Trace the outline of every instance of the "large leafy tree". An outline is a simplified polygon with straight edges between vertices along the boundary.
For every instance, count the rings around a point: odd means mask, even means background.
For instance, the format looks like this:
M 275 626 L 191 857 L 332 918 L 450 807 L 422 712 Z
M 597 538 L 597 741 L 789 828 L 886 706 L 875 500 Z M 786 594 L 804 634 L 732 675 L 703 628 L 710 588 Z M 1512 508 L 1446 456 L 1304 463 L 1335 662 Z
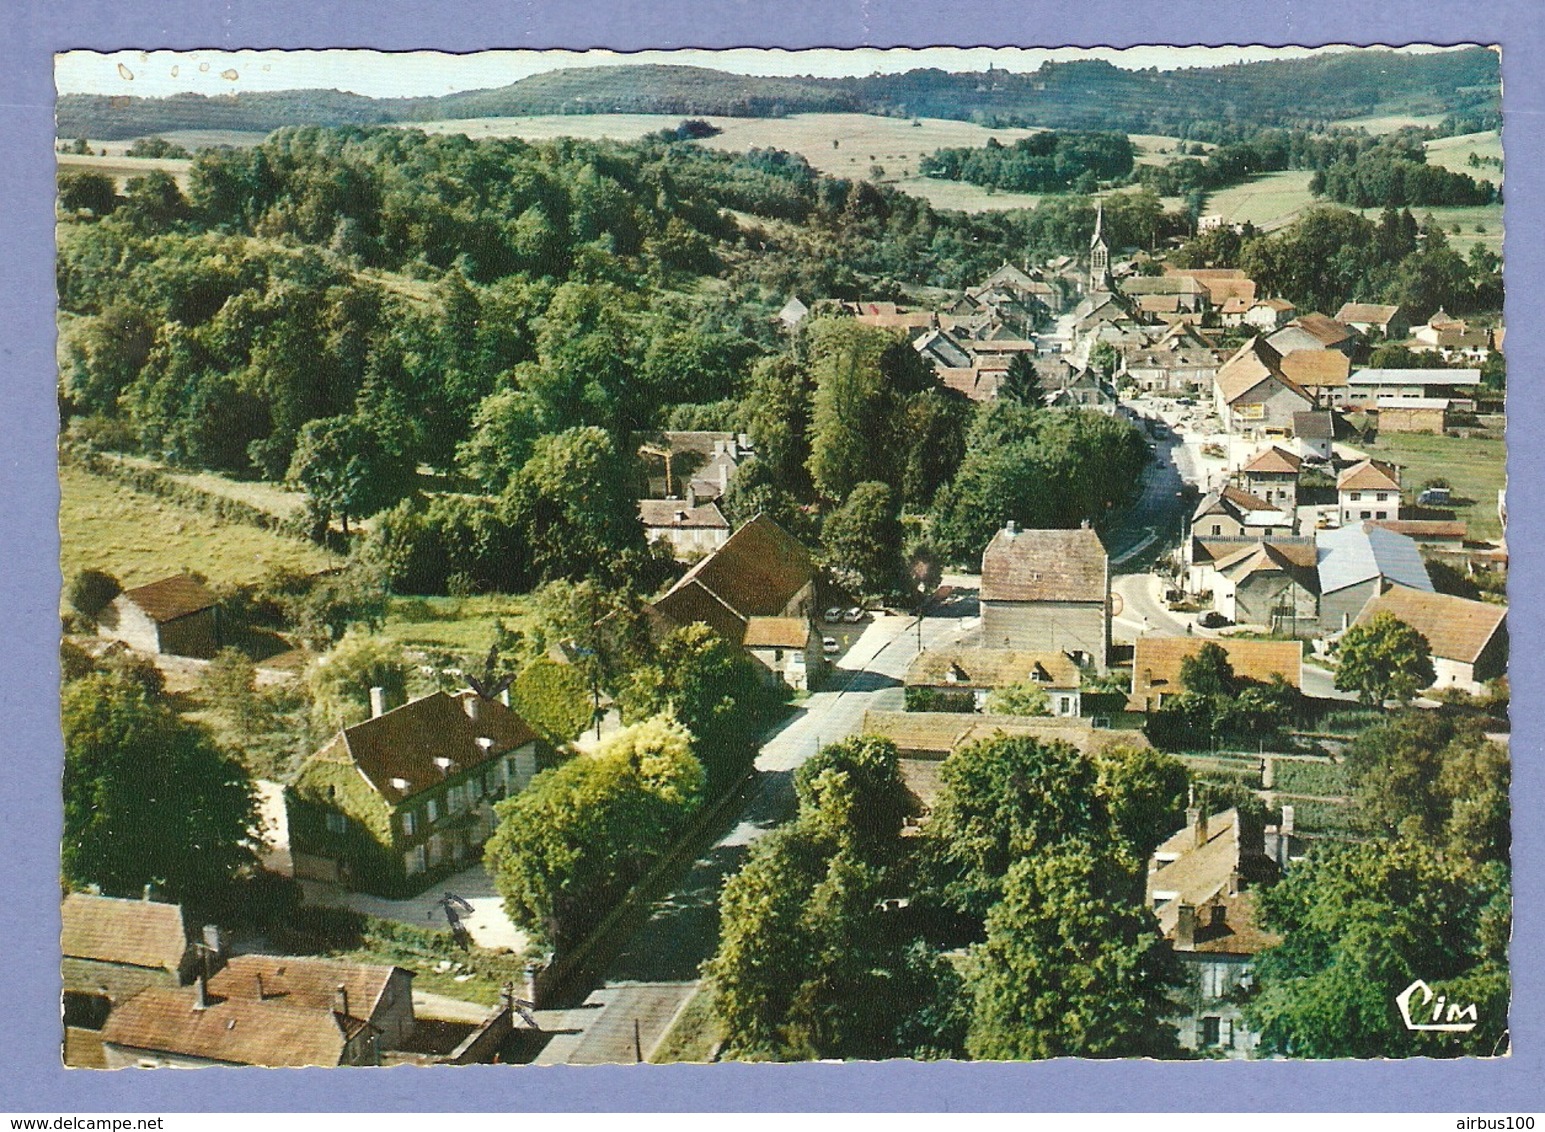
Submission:
M 1362 733 L 1346 750 L 1345 763 L 1361 812 L 1373 828 L 1385 836 L 1403 832 L 1445 849 L 1450 855 L 1480 860 L 1508 860 L 1511 839 L 1509 817 L 1510 763 L 1506 749 L 1486 738 L 1480 724 L 1433 712 L 1411 710 L 1400 713 Z
M 316 659 L 307 670 L 305 680 L 312 702 L 314 720 L 319 730 L 327 734 L 370 718 L 370 689 L 382 687 L 390 707 L 404 703 L 410 665 L 400 645 L 387 638 L 360 633 L 349 633 L 333 648 Z
M 1001 899 L 986 916 L 987 941 L 972 951 L 967 982 L 973 1005 L 967 1050 L 976 1059 L 1034 1059 L 1064 1056 L 1101 1057 L 1165 1056 L 1177 1052 L 1176 1034 L 1164 1021 L 1174 1010 L 1168 994 L 1182 980 L 1177 959 L 1161 938 L 1152 912 L 1143 904 L 1141 879 L 1132 860 L 1091 847 L 1060 843 L 1020 859 L 1008 870 Z
M 182 720 L 142 683 L 114 672 L 91 674 L 64 687 L 61 715 L 65 744 L 62 870 L 67 882 L 74 886 L 97 885 L 108 895 L 136 896 L 146 884 L 155 884 L 172 897 L 197 903 L 217 899 L 226 885 L 254 863 L 254 833 L 258 820 L 253 786 L 238 763 L 222 754 L 203 730 Z
M 367 517 L 398 502 L 414 489 L 415 466 L 394 439 L 375 423 L 356 417 L 337 417 L 312 420 L 301 429 L 287 477 L 295 485 L 304 489 L 319 526 L 324 526 L 337 515 L 346 535 L 350 518 Z
M 896 492 L 886 483 L 866 482 L 856 485 L 842 505 L 827 516 L 822 527 L 822 540 L 828 565 L 856 593 L 880 597 L 895 595 L 902 582 L 903 563 L 902 556 L 904 536 Z
M 1510 932 L 1510 889 L 1507 868 L 1499 862 L 1476 863 L 1461 857 L 1444 856 L 1421 841 L 1378 841 L 1321 848 L 1258 899 L 1264 925 L 1284 938 L 1257 958 L 1258 994 L 1248 1009 L 1267 1049 L 1296 1057 L 1320 1058 L 1494 1055 L 1504 1050 L 1509 994 L 1507 951 Z M 1419 977 L 1457 1006 L 1477 1005 L 1477 1027 L 1469 1033 L 1409 1031 L 1398 1013 L 1396 997 Z
M 662 712 L 671 714 L 687 728 L 715 789 L 722 786 L 744 767 L 754 750 L 770 699 L 753 664 L 743 651 L 700 622 L 674 630 L 664 638 L 653 661 L 635 669 L 619 697 L 624 720 L 637 720 Z
M 1407 702 L 1419 691 L 1432 685 L 1436 678 L 1431 659 L 1430 644 L 1420 632 L 1387 612 L 1380 612 L 1364 623 L 1353 625 L 1344 633 L 1337 648 L 1336 688 L 1356 692 L 1363 703 L 1373 705 L 1392 699 Z
M 1098 788 L 1108 805 L 1114 826 L 1136 860 L 1146 861 L 1156 847 L 1183 824 L 1190 780 L 1185 764 L 1175 757 L 1149 747 L 1113 745 L 1099 752 L 1095 759 L 1098 770 Z
M 513 922 L 560 950 L 579 942 L 672 843 L 680 826 L 701 805 L 705 780 L 701 765 L 691 752 L 691 736 L 675 721 L 658 717 L 635 724 L 612 737 L 596 754 L 577 756 L 556 769 L 541 772 L 527 789 L 495 807 L 499 823 L 485 850 L 485 864 Z

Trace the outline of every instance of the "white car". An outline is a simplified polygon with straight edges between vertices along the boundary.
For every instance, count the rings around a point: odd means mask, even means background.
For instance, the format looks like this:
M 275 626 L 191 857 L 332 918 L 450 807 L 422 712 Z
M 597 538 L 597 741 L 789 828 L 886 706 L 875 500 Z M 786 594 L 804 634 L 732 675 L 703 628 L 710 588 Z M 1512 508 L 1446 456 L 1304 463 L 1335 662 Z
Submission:
M 838 641 L 834 638 L 829 636 L 824 638 L 822 642 L 823 654 L 827 656 L 832 656 L 838 653 L 840 649 Z

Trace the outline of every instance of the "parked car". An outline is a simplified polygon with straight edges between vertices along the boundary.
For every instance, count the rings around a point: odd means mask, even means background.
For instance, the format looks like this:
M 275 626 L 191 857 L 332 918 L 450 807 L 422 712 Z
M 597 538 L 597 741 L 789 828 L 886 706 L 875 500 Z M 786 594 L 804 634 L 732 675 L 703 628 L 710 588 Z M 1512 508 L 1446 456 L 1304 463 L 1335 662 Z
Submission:
M 863 620 L 866 612 L 862 607 L 855 606 L 848 609 L 843 616 L 843 620 L 848 623 L 858 623 Z
M 1221 628 L 1234 623 L 1216 610 L 1205 612 L 1198 621 L 1204 628 Z
M 840 647 L 836 638 L 828 636 L 823 638 L 822 642 L 823 654 L 828 657 L 836 655 L 840 651 Z
M 825 622 L 834 624 L 841 622 L 843 610 L 839 607 L 831 607 L 826 610 L 823 618 Z
M 1417 501 L 1418 505 L 1445 505 L 1451 502 L 1450 488 L 1434 486 L 1424 489 L 1420 494 Z

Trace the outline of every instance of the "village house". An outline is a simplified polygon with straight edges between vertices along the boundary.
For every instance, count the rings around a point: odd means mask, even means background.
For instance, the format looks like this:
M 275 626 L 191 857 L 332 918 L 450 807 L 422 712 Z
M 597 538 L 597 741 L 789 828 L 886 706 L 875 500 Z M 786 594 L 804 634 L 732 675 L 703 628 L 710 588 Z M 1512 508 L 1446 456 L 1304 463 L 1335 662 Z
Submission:
M 1481 694 L 1487 682 L 1506 674 L 1509 649 L 1506 606 L 1395 585 L 1369 601 L 1354 623 L 1364 624 L 1380 613 L 1388 613 L 1418 631 L 1427 640 L 1436 677 L 1432 689 L 1456 688 L 1472 694 Z
M 1408 369 L 1367 368 L 1353 371 L 1347 384 L 1347 404 L 1374 409 L 1381 401 L 1406 400 L 1447 399 L 1456 410 L 1473 411 L 1475 394 L 1481 384 L 1480 370 L 1475 368 L 1453 369 Z
M 1328 461 L 1332 458 L 1334 444 L 1337 437 L 1337 414 L 1324 409 L 1299 412 L 1294 414 L 1292 424 L 1292 434 L 1302 457 Z
M 1166 275 L 1193 279 L 1205 288 L 1209 305 L 1221 309 L 1232 300 L 1240 300 L 1249 305 L 1253 305 L 1257 296 L 1257 285 L 1243 270 L 1235 268 L 1179 268 L 1166 265 L 1165 270 Z
M 640 517 L 648 542 L 668 542 L 677 560 L 692 561 L 721 547 L 729 536 L 729 523 L 715 502 L 698 503 L 690 489 L 687 499 L 648 499 L 639 501 Z
M 1492 350 L 1501 350 L 1501 329 L 1494 332 L 1483 328 L 1472 328 L 1462 319 L 1452 317 L 1440 308 L 1425 325 L 1417 327 L 1412 331 L 1410 347 L 1413 351 L 1438 354 L 1447 362 L 1462 360 L 1483 363 Z
M 1296 636 L 1312 636 L 1317 628 L 1319 588 L 1315 546 L 1311 540 L 1264 539 L 1238 544 L 1203 541 L 1193 548 L 1192 562 L 1195 591 L 1212 593 L 1213 608 L 1235 623 L 1262 626 L 1271 632 Z
M 148 987 L 114 1010 L 101 1031 L 106 1068 L 189 1068 L 209 1066 L 320 1067 L 380 1065 L 382 1050 L 407 1039 L 414 1027 L 410 972 L 404 968 L 295 957 L 248 956 L 236 959 L 215 977 L 180 988 Z
M 1107 553 L 1097 534 L 1088 525 L 1072 530 L 1024 530 L 1012 521 L 996 534 L 983 553 L 980 597 L 984 645 L 1025 651 L 1065 653 L 1081 667 L 1090 666 L 1103 673 L 1108 661 L 1110 634 L 1110 580 Z
M 1302 682 L 1302 647 L 1298 641 L 1269 641 L 1234 638 L 1211 639 L 1193 636 L 1171 637 L 1146 634 L 1136 639 L 1129 710 L 1149 712 L 1160 709 L 1167 699 L 1186 691 L 1182 676 L 1182 666 L 1185 660 L 1193 658 L 1209 643 L 1224 649 L 1237 678 L 1269 685 L 1278 675 L 1293 689 L 1300 689 Z
M 1214 406 L 1227 431 L 1238 433 L 1287 432 L 1295 414 L 1314 407 L 1314 397 L 1286 376 L 1280 368 L 1281 355 L 1264 338 L 1256 337 L 1243 345 L 1218 369 L 1214 382 Z
M 1257 538 L 1293 534 L 1296 522 L 1292 509 L 1268 502 L 1234 486 L 1226 486 L 1205 496 L 1199 503 L 1192 516 L 1191 530 L 1194 537 L 1207 538 Z
M 1277 445 L 1270 445 L 1259 451 L 1241 467 L 1239 474 L 1245 491 L 1291 515 L 1296 511 L 1298 492 L 1298 478 L 1304 464 L 1300 456 Z
M 1387 520 L 1399 518 L 1401 497 L 1398 467 L 1371 459 L 1365 459 L 1344 469 L 1337 478 L 1339 523 L 1346 525 L 1363 520 Z
M 770 642 L 747 645 L 750 621 L 760 618 L 813 626 L 816 603 L 817 571 L 808 551 L 768 516 L 758 515 L 730 536 L 721 547 L 691 568 L 672 588 L 649 607 L 658 633 L 701 621 L 731 643 L 747 648 L 757 662 L 783 679 L 808 679 L 808 669 L 814 662 L 808 635 L 803 637 L 788 625 L 762 625 L 750 639 Z M 799 652 L 803 661 L 790 654 Z
M 121 899 L 85 893 L 69 893 L 61 904 L 62 977 L 65 995 L 99 996 L 110 1001 L 122 1001 L 146 986 L 180 986 L 190 981 L 196 971 L 197 951 L 185 923 L 181 906 L 148 899 Z
M 776 317 L 779 323 L 787 330 L 794 330 L 810 313 L 807 305 L 796 296 L 791 296 L 787 303 L 781 308 Z
M 453 695 L 440 691 L 388 711 L 381 689 L 372 689 L 372 718 L 343 729 L 304 763 L 285 795 L 291 850 L 296 877 L 387 895 L 403 895 L 423 889 L 441 870 L 460 867 L 474 857 L 495 827 L 493 804 L 526 788 L 548 748 L 535 730 L 506 705 L 469 690 Z
M 1164 301 L 1152 309 L 1156 312 L 1163 310 L 1174 312 L 1202 313 L 1211 308 L 1210 296 L 1206 287 L 1190 276 L 1174 275 L 1143 276 L 1139 275 L 1122 280 L 1119 291 L 1135 301 L 1139 309 L 1151 309 L 1144 306 L 1145 301 L 1155 299 Z
M 754 616 L 747 619 L 741 645 L 757 664 L 766 684 L 773 685 L 781 683 L 797 691 L 809 690 L 811 672 L 818 669 L 822 659 L 821 642 L 811 619 L 798 617 L 766 617 Z
M 656 461 L 648 465 L 647 487 L 651 499 L 683 498 L 691 488 L 699 504 L 716 499 L 726 490 L 741 462 L 753 453 L 748 435 L 725 431 L 695 430 L 669 430 L 644 436 L 638 452 Z
M 1143 392 L 1173 394 L 1192 393 L 1212 386 L 1219 364 L 1218 353 L 1207 348 L 1194 346 L 1171 349 L 1139 348 L 1130 350 L 1124 357 L 1122 371 L 1127 380 Z
M 1060 384 L 1044 386 L 1044 400 L 1047 408 L 1066 409 L 1089 409 L 1111 414 L 1115 413 L 1119 400 L 1116 390 L 1088 366 L 1076 369 L 1069 367 Z
M 919 354 L 926 358 L 937 368 L 960 368 L 970 366 L 972 362 L 972 355 L 946 331 L 934 326 L 915 339 L 913 346 Z
M 1255 301 L 1231 324 L 1236 325 L 1246 325 L 1263 334 L 1269 334 L 1285 326 L 1296 314 L 1296 307 L 1286 299 L 1278 298 L 1268 298 Z M 1226 317 L 1223 325 L 1231 325 Z
M 1158 847 L 1150 860 L 1145 894 L 1158 919 L 1160 932 L 1179 960 L 1187 976 L 1180 994 L 1181 1013 L 1174 1018 L 1182 1049 L 1234 1059 L 1250 1057 L 1260 1038 L 1247 1024 L 1242 1003 L 1252 985 L 1255 957 L 1280 940 L 1259 927 L 1254 898 L 1258 887 L 1275 881 L 1278 869 L 1266 853 L 1265 830 L 1237 808 L 1209 815 L 1193 805 L 1186 813 L 1187 824 Z
M 1033 684 L 1047 692 L 1047 711 L 1051 716 L 1074 717 L 1080 715 L 1082 671 L 1066 654 L 1027 652 L 1007 649 L 964 646 L 925 650 L 909 666 L 905 679 L 906 689 L 924 689 L 953 698 L 969 698 L 977 712 L 985 710 L 988 698 L 993 691 L 1016 684 Z
M 1268 336 L 1267 341 L 1280 355 L 1296 350 L 1335 350 L 1343 353 L 1352 359 L 1362 344 L 1360 336 L 1350 328 L 1323 314 L 1312 312 L 1295 317 L 1283 327 Z
M 1376 333 L 1385 340 L 1397 340 L 1405 338 L 1410 330 L 1409 323 L 1398 305 L 1349 302 L 1343 305 L 1336 315 L 1336 321 L 1356 330 L 1367 338 Z
M 211 658 L 223 643 L 221 616 L 217 597 L 200 582 L 186 575 L 177 575 L 121 592 L 98 615 L 98 631 L 101 636 L 120 641 L 141 652 L 203 658 Z
M 1371 522 L 1358 522 L 1338 529 L 1318 532 L 1316 550 L 1320 597 L 1320 626 L 1322 633 L 1333 634 L 1342 631 L 1352 623 L 1369 601 L 1395 584 L 1430 593 L 1434 590 L 1419 549 L 1414 540 Z

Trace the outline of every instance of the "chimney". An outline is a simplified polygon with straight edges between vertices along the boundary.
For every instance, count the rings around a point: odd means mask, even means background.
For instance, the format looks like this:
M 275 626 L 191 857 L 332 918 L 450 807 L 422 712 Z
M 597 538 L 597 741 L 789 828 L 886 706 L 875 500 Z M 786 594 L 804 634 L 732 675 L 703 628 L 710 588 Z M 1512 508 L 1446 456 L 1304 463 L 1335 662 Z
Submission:
M 195 983 L 195 996 L 194 1009 L 198 1011 L 206 1010 L 209 1005 L 209 998 L 207 980 L 207 974 L 201 967 Z
M 462 700 L 464 709 L 469 719 L 476 723 L 480 721 L 482 712 L 482 696 L 474 691 L 471 695 L 463 695 Z
M 1231 870 L 1228 885 L 1228 892 L 1230 896 L 1237 896 L 1243 891 L 1244 883 L 1240 869 L 1237 867 Z
M 689 483 L 686 488 L 685 495 L 685 500 L 686 504 L 689 509 L 697 507 L 697 494 L 693 486 Z
M 369 691 L 371 714 L 372 718 L 378 717 L 386 713 L 386 691 L 384 687 L 372 686 Z
M 257 992 L 257 997 L 259 1001 L 265 1001 L 266 995 L 262 973 L 256 971 L 255 977 Z
M 1091 529 L 1091 522 L 1087 519 L 1082 520 L 1080 525 L 1080 529 L 1085 530 Z
M 143 886 L 142 893 L 142 901 L 149 902 L 152 900 L 152 894 L 153 886 L 151 883 L 147 883 Z
M 340 982 L 336 988 L 335 1011 L 340 1014 L 345 1018 L 350 1017 L 348 993 L 346 985 Z
M 216 961 L 223 959 L 223 942 L 218 926 L 213 924 L 205 924 L 202 929 L 202 942 L 205 953 L 212 959 Z
M 510 707 L 510 691 L 508 685 L 499 693 L 499 701 L 506 708 Z
M 1295 830 L 1295 807 L 1290 804 L 1284 804 L 1281 808 L 1281 822 L 1279 827 L 1281 835 L 1285 837 L 1293 837 Z
M 1192 905 L 1183 902 L 1178 904 L 1178 913 L 1174 941 L 1174 949 L 1178 951 L 1194 951 L 1197 922 L 1196 908 Z
M 1206 845 L 1208 838 L 1208 820 L 1206 814 L 1200 809 L 1192 809 L 1187 811 L 1188 822 L 1194 832 L 1193 846 L 1198 849 Z
M 1013 536 L 1019 533 L 1018 521 L 1011 519 L 1006 521 L 1004 530 L 1008 535 Z
M 727 460 L 720 464 L 719 471 L 719 481 L 721 492 L 727 491 L 729 483 L 731 462 Z

